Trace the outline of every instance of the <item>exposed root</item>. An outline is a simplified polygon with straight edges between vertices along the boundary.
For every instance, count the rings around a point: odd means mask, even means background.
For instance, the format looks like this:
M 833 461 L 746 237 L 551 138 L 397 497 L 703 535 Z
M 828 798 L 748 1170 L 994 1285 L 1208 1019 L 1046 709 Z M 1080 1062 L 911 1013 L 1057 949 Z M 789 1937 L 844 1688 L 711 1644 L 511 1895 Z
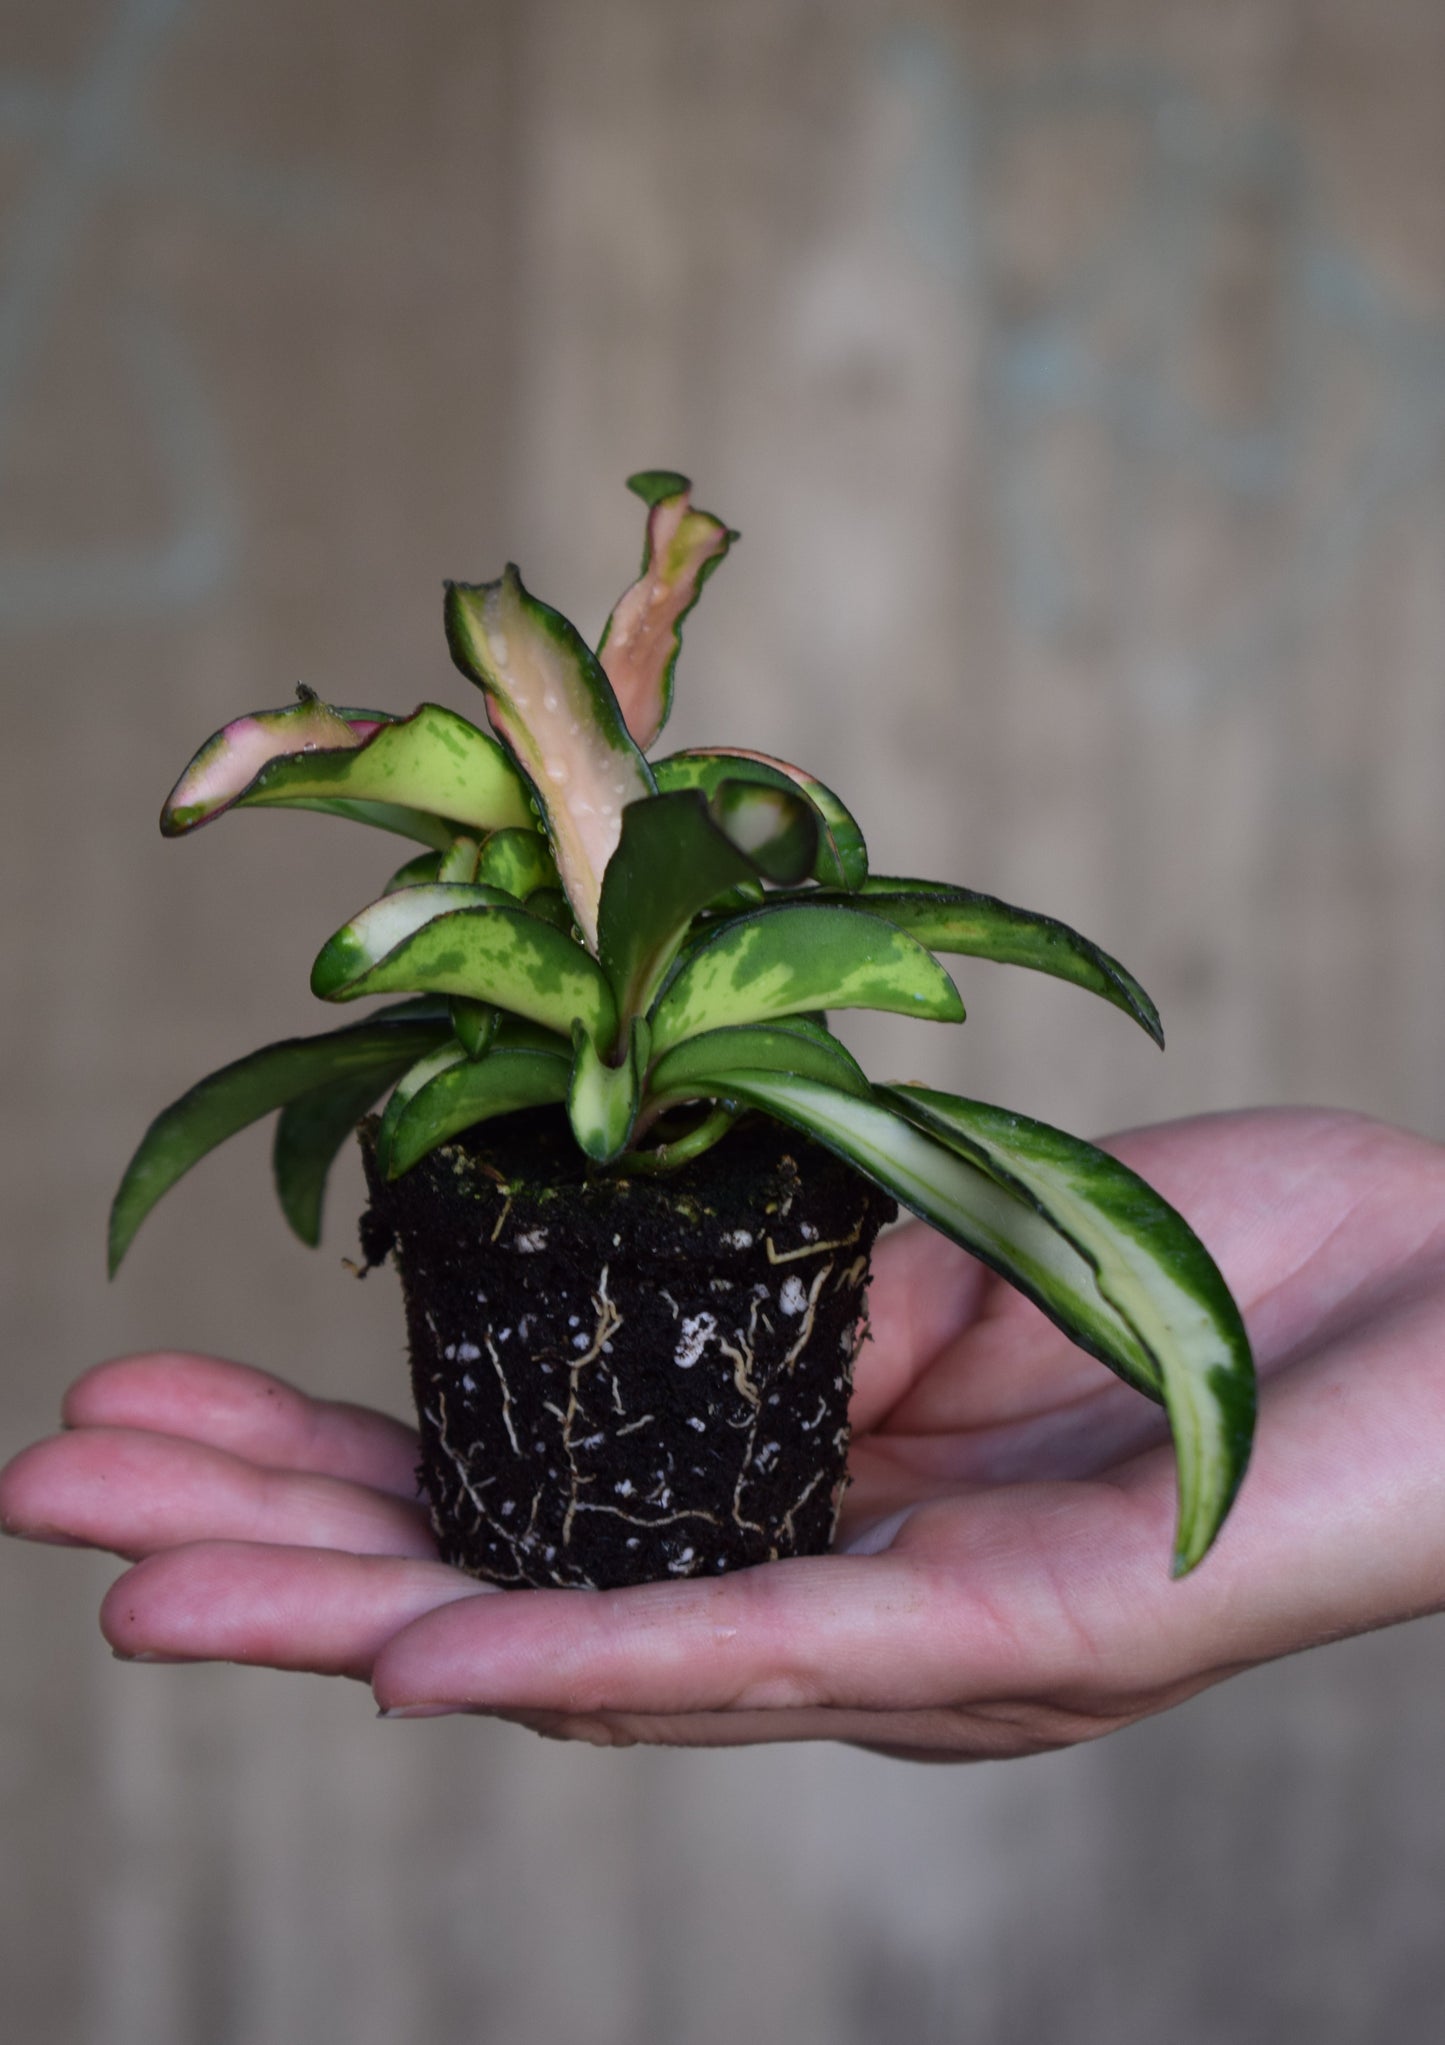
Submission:
M 825 1282 L 833 1267 L 831 1261 L 816 1274 L 807 1299 L 803 1321 L 799 1333 L 783 1360 L 781 1368 L 792 1376 L 798 1359 L 812 1337 L 819 1297 Z
M 846 1237 L 830 1241 L 810 1242 L 788 1251 L 778 1252 L 770 1236 L 765 1238 L 765 1248 L 769 1263 L 774 1266 L 784 1265 L 833 1250 L 850 1248 L 860 1240 L 863 1226 L 861 1221 Z M 859 1261 L 866 1266 L 866 1258 Z
M 510 1390 L 506 1376 L 502 1368 L 496 1347 L 489 1334 L 484 1334 L 483 1340 L 499 1384 L 502 1401 L 502 1415 L 505 1428 L 514 1453 L 520 1457 L 521 1451 L 513 1422 L 512 1405 Z
M 570 1363 L 568 1404 L 563 1419 L 562 1444 L 567 1461 L 571 1483 L 569 1500 L 562 1531 L 562 1545 L 570 1546 L 573 1521 L 579 1505 L 578 1492 L 585 1480 L 577 1468 L 573 1430 L 580 1408 L 580 1379 L 582 1371 L 597 1360 L 603 1352 L 603 1346 L 623 1324 L 623 1318 L 608 1294 L 609 1267 L 604 1264 L 592 1302 L 598 1316 L 589 1347 Z

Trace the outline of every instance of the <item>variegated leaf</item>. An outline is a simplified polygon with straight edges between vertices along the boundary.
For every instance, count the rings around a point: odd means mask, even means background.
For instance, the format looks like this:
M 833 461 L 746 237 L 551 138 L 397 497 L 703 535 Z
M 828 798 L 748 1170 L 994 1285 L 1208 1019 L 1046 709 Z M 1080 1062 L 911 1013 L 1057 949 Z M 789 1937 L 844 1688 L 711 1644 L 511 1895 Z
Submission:
M 511 564 L 498 581 L 482 585 L 448 584 L 444 609 L 448 641 L 456 665 L 483 689 L 490 721 L 532 783 L 563 884 L 588 947 L 595 951 L 602 877 L 620 836 L 624 805 L 654 792 L 652 777 L 629 733 L 605 673 L 569 621 L 528 593 Z
M 872 1096 L 869 1082 L 854 1058 L 828 1030 L 798 1015 L 774 1023 L 725 1027 L 688 1038 L 656 1061 L 648 1077 L 648 1096 L 654 1100 L 714 1098 L 727 1094 L 727 1075 L 734 1071 L 774 1071 L 809 1079 L 863 1099 Z
M 684 788 L 698 788 L 710 796 L 723 780 L 750 780 L 759 785 L 791 788 L 804 794 L 818 815 L 819 833 L 812 878 L 830 888 L 855 889 L 863 885 L 868 870 L 866 845 L 857 823 L 834 792 L 804 770 L 763 754 L 735 748 L 688 749 L 652 763 L 659 790 L 666 792 Z
M 436 1077 L 467 1062 L 466 1048 L 454 1039 L 432 1047 L 411 1065 L 399 1078 L 379 1122 L 376 1133 L 376 1152 L 383 1169 L 387 1170 L 392 1152 L 392 1137 L 397 1125 L 413 1098 Z
M 162 811 L 161 828 L 170 837 L 195 829 L 232 807 L 275 806 L 318 808 L 346 804 L 338 813 L 374 820 L 353 805 L 377 805 L 385 813 L 420 813 L 470 832 L 533 824 L 530 795 L 509 757 L 491 736 L 452 711 L 426 703 L 406 719 L 348 722 L 319 702 L 305 702 L 289 710 L 240 719 L 206 743 L 181 778 Z
M 492 833 L 482 845 L 476 878 L 480 881 L 504 890 L 520 900 L 541 888 L 558 886 L 558 874 L 543 834 L 539 830 L 514 828 Z
M 1147 1350 L 1100 1292 L 1092 1268 L 1025 1198 L 1003 1186 L 884 1102 L 875 1089 L 867 1099 L 842 1095 L 825 1083 L 784 1073 L 735 1070 L 726 1075 L 728 1098 L 757 1107 L 810 1134 L 863 1171 L 910 1210 L 970 1250 L 1027 1295 L 1074 1340 L 1152 1398 L 1160 1399 L 1158 1372 Z
M 1207 1551 L 1244 1476 L 1255 1422 L 1255 1382 L 1249 1342 L 1238 1308 L 1211 1257 L 1185 1220 L 1144 1181 L 1113 1157 L 1057 1129 L 996 1107 L 911 1085 L 878 1090 L 887 1103 L 1031 1204 L 1093 1269 L 1098 1290 L 1128 1325 L 1155 1367 L 1175 1442 L 1181 1492 L 1174 1573 L 1187 1573 Z
M 156 1202 L 202 1157 L 240 1129 L 319 1087 L 379 1072 L 382 1082 L 451 1032 L 447 1018 L 409 1003 L 353 1026 L 307 1038 L 288 1039 L 247 1055 L 198 1082 L 151 1123 L 127 1168 L 112 1205 L 109 1234 L 109 1268 L 113 1276 L 139 1227 Z
M 453 994 L 449 1004 L 453 1031 L 469 1057 L 479 1058 L 487 1053 L 494 1039 L 500 1019 L 500 1012 L 493 1003 Z
M 412 903 L 407 897 L 452 896 L 464 891 L 436 888 L 405 891 L 374 903 L 329 940 L 312 967 L 312 991 L 326 1000 L 349 1000 L 376 993 L 409 992 L 460 995 L 489 1002 L 565 1034 L 580 1020 L 598 1042 L 608 1039 L 615 1025 L 615 1009 L 607 980 L 592 958 L 571 939 L 494 890 L 466 890 L 492 899 L 456 909 L 444 900 L 436 913 L 430 901 Z
M 318 748 L 334 751 L 354 750 L 362 744 L 362 733 L 312 693 L 304 693 L 298 702 L 277 709 L 252 712 L 231 721 L 205 741 L 188 764 L 162 807 L 161 831 L 170 837 L 200 826 L 233 805 L 266 767 L 278 759 L 314 753 Z
M 441 856 L 440 851 L 430 850 L 418 854 L 395 871 L 386 884 L 382 894 L 389 895 L 414 887 L 437 883 Z
M 477 839 L 460 833 L 438 858 L 435 876 L 437 882 L 445 884 L 471 885 L 489 882 L 490 877 L 479 874 L 480 845 Z
M 797 905 L 762 909 L 729 922 L 687 954 L 658 1001 L 652 1018 L 654 1055 L 704 1030 L 823 1009 L 859 1007 L 887 1010 L 934 1020 L 963 1021 L 965 1012 L 950 978 L 928 952 L 910 936 L 875 920 L 846 907 Z
M 366 907 L 330 938 L 313 964 L 310 989 L 322 999 L 338 998 L 337 992 L 385 958 L 404 941 L 434 919 L 464 907 L 516 906 L 503 891 L 477 884 L 437 882 L 390 891 Z
M 647 1057 L 648 1027 L 641 1018 L 633 1017 L 622 1056 L 615 1061 L 602 1056 L 593 1041 L 579 1025 L 574 1034 L 574 1058 L 567 1098 L 568 1116 L 575 1139 L 585 1155 L 599 1163 L 609 1162 L 627 1148 L 642 1098 L 642 1073 Z
M 629 487 L 649 505 L 642 573 L 614 606 L 597 651 L 633 738 L 644 752 L 651 746 L 669 716 L 683 621 L 696 603 L 702 587 L 738 535 L 711 514 L 691 508 L 689 479 L 670 471 L 646 471 L 629 478 Z
M 909 932 L 929 949 L 1025 966 L 1091 990 L 1132 1017 L 1162 1047 L 1164 1039 L 1157 1009 L 1145 990 L 1120 963 L 1087 938 L 1060 921 L 1019 908 L 982 893 L 931 881 L 870 876 L 859 894 L 822 896 L 883 919 Z
M 731 781 L 720 783 L 709 804 L 697 789 L 646 799 L 625 809 L 620 843 L 604 878 L 599 917 L 599 960 L 608 975 L 622 1020 L 646 1012 L 694 917 L 732 885 L 750 880 L 760 870 L 775 878 L 796 879 L 810 867 L 816 835 L 809 807 L 793 792 L 753 788 Z
M 498 1043 L 482 1060 L 442 1064 L 409 1094 L 388 1128 L 385 1154 L 378 1143 L 378 1158 L 387 1177 L 397 1178 L 440 1144 L 478 1123 L 516 1110 L 562 1103 L 567 1097 L 570 1067 L 564 1046 L 560 1056 L 547 1049 L 505 1047 Z

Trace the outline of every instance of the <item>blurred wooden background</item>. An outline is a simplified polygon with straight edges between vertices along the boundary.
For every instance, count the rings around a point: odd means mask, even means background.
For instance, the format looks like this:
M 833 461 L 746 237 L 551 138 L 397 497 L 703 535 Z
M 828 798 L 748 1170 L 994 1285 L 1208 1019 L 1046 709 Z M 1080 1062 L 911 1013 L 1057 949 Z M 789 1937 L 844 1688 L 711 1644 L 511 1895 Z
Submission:
M 1102 1005 L 1020 974 L 967 972 L 967 1031 L 859 1030 L 874 1068 L 936 1078 L 1085 1130 L 1240 1101 L 1325 1100 L 1445 1132 L 1445 16 L 1437 1 L 916 0 L 0 0 L 0 654 L 3 660 L 5 1446 L 51 1426 L 62 1381 L 97 1355 L 167 1342 L 253 1357 L 318 1389 L 400 1405 L 398 1304 L 341 1272 L 358 1181 L 335 1187 L 326 1250 L 300 1252 L 268 1202 L 264 1141 L 236 1145 L 154 1220 L 114 1289 L 100 1275 L 105 1202 L 141 1125 L 199 1072 L 314 1016 L 304 984 L 312 949 L 387 869 L 386 851 L 319 819 L 239 819 L 179 849 L 155 837 L 154 808 L 194 743 L 239 708 L 285 700 L 298 677 L 352 701 L 465 700 L 439 635 L 439 580 L 520 560 L 532 585 L 590 625 L 633 570 L 638 524 L 620 479 L 642 463 L 681 465 L 746 536 L 690 627 L 677 728 L 806 759 L 861 808 L 879 866 L 942 873 L 1067 917 L 1122 953 L 1159 998 L 1171 1035 L 1164 1060 Z M 389 2045 L 412 2036 L 507 2045 L 718 2042 L 1321 2045 L 1436 2036 L 1445 1995 L 1445 1806 L 1440 1622 L 1299 1659 L 1088 1750 L 994 1769 L 915 1770 L 843 1751 L 593 1755 L 480 1724 L 376 1725 L 360 1691 L 243 1671 L 117 1668 L 92 1629 L 102 1561 L 13 1549 L 0 1558 L 0 2002 L 25 2045 Z

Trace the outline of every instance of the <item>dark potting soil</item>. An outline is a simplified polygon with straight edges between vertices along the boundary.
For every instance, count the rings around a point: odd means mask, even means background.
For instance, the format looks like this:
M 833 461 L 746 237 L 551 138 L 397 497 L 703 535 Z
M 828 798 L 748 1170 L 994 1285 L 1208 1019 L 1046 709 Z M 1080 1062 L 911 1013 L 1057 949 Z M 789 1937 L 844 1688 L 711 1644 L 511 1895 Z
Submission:
M 365 1126 L 362 1134 L 371 1200 L 361 1231 L 368 1266 L 394 1251 L 402 1279 L 422 1445 L 421 1473 L 444 1558 L 498 1584 L 597 1587 L 706 1574 L 828 1548 L 843 1490 L 852 1363 L 865 1329 L 869 1253 L 878 1230 L 896 1211 L 890 1198 L 820 1146 L 764 1116 L 747 1117 L 713 1150 L 666 1176 L 589 1174 L 560 1112 L 542 1109 L 499 1118 L 446 1145 L 390 1185 L 380 1180 Z

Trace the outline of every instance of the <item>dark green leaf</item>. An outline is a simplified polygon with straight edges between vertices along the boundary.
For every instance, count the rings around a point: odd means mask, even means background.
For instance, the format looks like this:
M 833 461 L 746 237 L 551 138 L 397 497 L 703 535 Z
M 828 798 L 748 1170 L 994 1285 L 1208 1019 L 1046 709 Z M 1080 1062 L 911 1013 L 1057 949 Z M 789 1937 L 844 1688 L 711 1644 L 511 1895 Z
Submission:
M 626 480 L 626 487 L 650 508 L 691 489 L 690 479 L 678 472 L 666 469 L 651 469 L 633 473 Z
M 796 873 L 810 864 L 813 837 L 806 805 L 794 795 L 724 783 L 709 805 L 698 790 L 660 796 L 630 804 L 624 812 L 620 842 L 604 877 L 599 916 L 599 960 L 610 981 L 622 1020 L 645 1012 L 673 960 L 694 916 L 729 886 L 751 879 L 760 868 Z
M 443 854 L 453 842 L 453 830 L 444 820 L 426 812 L 402 806 L 343 798 L 303 797 L 297 796 L 280 805 L 290 809 L 332 816 L 395 834 L 433 848 Z
M 419 1019 L 409 1003 L 402 1015 L 372 1017 L 363 1023 L 317 1036 L 285 1040 L 252 1053 L 200 1081 L 152 1121 L 126 1170 L 110 1211 L 109 1268 L 113 1276 L 143 1220 L 163 1194 L 212 1148 L 251 1123 L 320 1086 L 378 1071 L 384 1075 L 450 1033 L 447 1022 Z
M 394 872 L 382 892 L 389 895 L 411 887 L 437 883 L 440 855 L 433 850 L 417 854 Z
M 274 1179 L 282 1211 L 296 1235 L 311 1248 L 320 1242 L 323 1201 L 331 1166 L 350 1133 L 412 1060 L 410 1050 L 395 1062 L 374 1068 L 353 1077 L 340 1078 L 288 1102 L 278 1115 L 272 1154 Z
M 571 905 L 567 897 L 560 888 L 539 888 L 527 896 L 524 906 L 529 914 L 546 922 L 574 942 L 575 921 Z
M 450 1012 L 453 1029 L 458 1040 L 469 1057 L 478 1058 L 486 1054 L 495 1036 L 501 1013 L 492 1003 L 455 995 L 450 1000 Z

